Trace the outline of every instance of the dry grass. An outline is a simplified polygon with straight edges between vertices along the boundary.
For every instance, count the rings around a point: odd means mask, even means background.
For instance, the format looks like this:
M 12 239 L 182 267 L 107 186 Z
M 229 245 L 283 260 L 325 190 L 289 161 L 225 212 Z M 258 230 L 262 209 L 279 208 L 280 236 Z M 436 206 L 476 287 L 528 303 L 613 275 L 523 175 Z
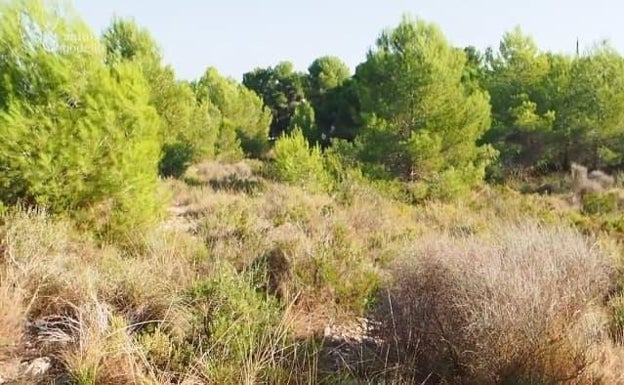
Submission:
M 419 376 L 465 384 L 493 384 L 520 379 L 549 382 L 579 377 L 590 361 L 589 348 L 593 341 L 583 340 L 587 333 L 576 333 L 576 339 L 571 332 L 588 306 L 601 301 L 611 284 L 613 271 L 609 260 L 592 244 L 572 231 L 540 227 L 533 224 L 503 225 L 486 239 L 470 236 L 458 239 L 437 236 L 421 240 L 409 257 L 400 260 L 393 268 L 395 280 L 388 293 L 388 300 L 383 308 L 384 322 L 383 333 L 396 360 L 412 366 Z
M 164 384 L 241 383 L 413 383 L 429 376 L 427 384 L 446 373 L 448 363 L 464 372 L 462 379 L 472 377 L 486 382 L 512 372 L 529 356 L 535 372 L 559 376 L 576 357 L 590 364 L 579 383 L 609 383 L 617 380 L 618 357 L 624 356 L 618 343 L 604 339 L 609 309 L 596 301 L 590 309 L 601 316 L 589 323 L 585 306 L 609 284 L 604 258 L 575 233 L 519 224 L 532 217 L 545 224 L 569 223 L 569 205 L 557 197 L 543 197 L 485 188 L 463 202 L 411 206 L 392 199 L 363 182 L 347 183 L 333 195 L 308 193 L 300 189 L 270 182 L 257 175 L 260 165 L 246 162 L 235 165 L 203 164 L 191 168 L 188 181 L 164 180 L 162 192 L 172 197 L 171 217 L 137 241 L 136 249 L 97 244 L 67 221 L 38 212 L 12 211 L 0 219 L 0 366 L 15 358 L 53 357 L 50 376 L 63 376 L 79 384 L 152 383 Z M 393 277 L 396 283 L 390 290 L 395 327 L 385 336 L 404 348 L 419 340 L 417 352 L 430 354 L 430 360 L 392 360 L 350 340 L 348 351 L 367 351 L 366 362 L 342 352 L 344 343 L 322 337 L 327 325 L 347 325 L 371 308 L 379 285 Z M 450 362 L 448 349 L 418 334 L 424 326 L 430 332 L 440 325 L 416 311 L 413 293 L 423 294 L 430 313 L 460 316 L 441 318 L 448 340 L 460 348 Z M 348 361 L 339 370 L 326 363 L 337 358 Z M 415 329 L 406 324 L 420 318 L 423 323 Z M 545 336 L 555 338 L 559 343 L 543 344 Z M 588 344 L 585 336 L 597 335 L 595 344 Z M 400 255 L 413 256 L 399 262 L 392 261 Z
M 6 264 L 0 268 L 0 360 L 4 359 L 3 355 L 8 355 L 11 351 L 21 340 L 23 325 L 25 324 L 28 307 L 23 288 L 21 288 L 20 282 L 23 277 L 21 271 L 14 266 Z M 8 253 L 1 257 L 4 259 L 9 258 Z
M 114 311 L 105 304 L 95 300 L 74 310 L 74 317 L 65 319 L 50 326 L 44 324 L 41 326 L 46 332 L 40 331 L 40 338 L 62 344 L 62 349 L 57 353 L 65 369 L 77 384 L 137 384 L 146 382 L 147 376 L 140 362 L 139 350 L 129 333 L 128 327 L 125 320 L 121 317 L 114 315 Z
M 53 357 L 54 368 L 50 374 L 64 373 L 79 384 L 160 383 L 177 383 L 185 379 L 189 382 L 203 372 L 198 367 L 219 365 L 219 358 L 193 351 L 192 341 L 209 339 L 207 331 L 197 325 L 198 308 L 193 308 L 187 292 L 200 283 L 215 276 L 221 276 L 221 271 L 208 267 L 205 246 L 191 235 L 159 230 L 144 240 L 141 254 L 134 254 L 108 246 L 97 246 L 75 232 L 68 222 L 55 220 L 40 212 L 15 212 L 5 216 L 0 230 L 3 259 L 1 264 L 0 311 L 1 361 L 9 360 L 10 356 L 20 355 L 33 358 L 39 355 Z M 145 352 L 151 352 L 143 344 L 155 339 L 146 337 L 157 332 L 166 334 L 166 362 L 156 362 Z M 263 347 L 252 344 L 247 348 L 255 353 L 272 351 L 281 340 L 266 337 Z M 259 356 L 244 364 L 255 363 L 257 369 L 267 360 Z M 266 336 L 274 336 L 275 328 L 267 324 Z M 236 326 L 238 320 L 224 318 L 223 323 Z M 249 318 L 241 328 L 251 325 Z M 250 366 L 248 378 L 255 373 Z M 231 280 L 238 282 L 237 274 Z

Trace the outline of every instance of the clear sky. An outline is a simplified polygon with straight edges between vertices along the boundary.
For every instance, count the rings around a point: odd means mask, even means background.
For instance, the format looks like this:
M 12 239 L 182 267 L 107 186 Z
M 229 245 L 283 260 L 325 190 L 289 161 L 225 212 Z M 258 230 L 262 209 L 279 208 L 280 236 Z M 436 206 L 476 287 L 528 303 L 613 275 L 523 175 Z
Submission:
M 179 77 L 189 79 L 198 78 L 208 66 L 214 66 L 226 75 L 241 79 L 243 73 L 255 68 L 273 65 L 283 60 L 291 60 L 299 70 L 304 70 L 315 58 L 325 55 L 337 55 L 352 68 L 365 59 L 365 55 L 382 29 L 397 25 L 405 13 L 434 22 L 440 26 L 452 43 L 458 46 L 474 45 L 482 49 L 491 46 L 497 47 L 503 33 L 518 25 L 527 33 L 533 36 L 541 49 L 573 53 L 578 36 L 582 49 L 607 38 L 620 53 L 624 52 L 624 2 L 617 0 L 361 0 L 175 0 L 74 0 L 73 4 L 92 28 L 99 33 L 107 26 L 113 16 L 132 17 L 142 26 L 148 29 L 161 46 L 166 62 L 174 67 Z

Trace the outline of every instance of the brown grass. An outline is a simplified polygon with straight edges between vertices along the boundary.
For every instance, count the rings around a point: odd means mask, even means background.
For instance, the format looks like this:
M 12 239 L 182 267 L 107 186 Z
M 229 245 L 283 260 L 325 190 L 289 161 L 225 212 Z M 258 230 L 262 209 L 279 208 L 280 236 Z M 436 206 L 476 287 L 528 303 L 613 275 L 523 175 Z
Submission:
M 393 269 L 395 278 L 382 311 L 384 336 L 395 359 L 412 366 L 420 378 L 431 377 L 460 384 L 496 384 L 511 380 L 556 381 L 578 377 L 589 364 L 588 347 L 592 342 L 571 337 L 571 331 L 589 305 L 600 302 L 610 286 L 613 271 L 609 262 L 594 245 L 572 231 L 541 227 L 533 224 L 513 224 L 502 226 L 485 239 L 473 236 L 458 239 L 438 236 L 422 240 L 409 256 L 398 261 Z
M 622 347 L 605 338 L 610 309 L 594 299 L 608 286 L 609 267 L 599 251 L 576 233 L 524 224 L 529 216 L 546 225 L 570 223 L 570 206 L 558 196 L 543 197 L 485 188 L 462 202 L 432 203 L 415 207 L 396 201 L 365 182 L 347 182 L 334 194 L 311 194 L 298 188 L 272 183 L 257 175 L 261 165 L 245 162 L 236 165 L 204 164 L 191 168 L 188 181 L 165 180 L 161 187 L 173 199 L 169 218 L 136 241 L 137 249 L 97 244 L 68 221 L 35 211 L 12 211 L 0 219 L 0 367 L 39 356 L 52 357 L 50 381 L 59 375 L 79 383 L 156 383 L 160 384 L 243 383 L 420 383 L 422 379 L 490 382 L 517 374 L 557 379 L 585 366 L 577 383 L 616 383 Z M 323 335 L 325 329 L 338 330 L 349 325 L 374 304 L 374 292 L 384 281 L 396 283 L 389 287 L 391 303 L 384 334 L 392 349 L 379 356 L 367 345 Z M 442 327 L 445 334 L 443 344 L 431 337 Z M 413 356 L 396 351 L 400 348 L 412 348 Z M 354 354 L 357 350 L 367 352 L 366 361 Z M 423 314 L 415 303 L 427 305 Z

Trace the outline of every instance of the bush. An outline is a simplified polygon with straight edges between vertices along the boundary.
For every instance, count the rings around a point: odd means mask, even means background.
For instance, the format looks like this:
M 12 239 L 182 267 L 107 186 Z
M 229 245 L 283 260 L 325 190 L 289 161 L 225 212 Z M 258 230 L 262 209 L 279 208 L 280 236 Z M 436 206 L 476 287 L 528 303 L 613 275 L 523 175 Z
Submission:
M 0 6 L 0 73 L 5 74 L 0 81 L 0 149 L 3 155 L 0 161 L 0 200 L 7 204 L 21 203 L 42 206 L 55 213 L 69 211 L 88 221 L 96 221 L 102 225 L 96 230 L 101 233 L 113 234 L 139 228 L 153 220 L 159 207 L 156 197 L 157 167 L 159 156 L 158 117 L 155 110 L 148 105 L 149 89 L 140 69 L 133 62 L 105 67 L 103 54 L 96 49 L 99 43 L 80 21 L 59 19 L 60 11 L 36 2 L 16 2 Z M 76 36 L 91 37 L 92 41 L 81 41 L 80 44 L 93 44 L 93 50 L 50 50 L 33 30 L 37 30 L 61 46 L 77 44 L 72 38 Z
M 236 132 L 230 127 L 226 125 L 222 125 L 217 139 L 216 146 L 217 159 L 223 162 L 235 163 L 243 158 L 244 154 L 241 145 L 240 139 L 236 136 Z
M 428 193 L 428 197 L 435 199 L 448 200 L 466 195 L 484 176 L 480 168 L 468 166 L 462 169 L 456 169 L 452 167 L 440 173 L 432 181 Z
M 273 166 L 273 171 L 276 178 L 281 181 L 294 185 L 298 185 L 314 191 L 327 191 L 331 189 L 331 179 L 324 166 L 323 156 L 319 147 L 310 148 L 300 129 L 296 128 L 291 134 L 279 138 L 275 145 L 275 158 Z
M 411 366 L 424 378 L 430 375 L 448 383 L 475 384 L 498 384 L 519 380 L 550 383 L 579 375 L 587 363 L 587 341 L 572 339 L 570 332 L 589 304 L 605 295 L 610 287 L 612 268 L 600 252 L 585 239 L 570 230 L 549 229 L 530 225 L 500 227 L 487 242 L 472 236 L 458 238 L 438 237 L 425 241 L 416 248 L 414 256 L 396 263 L 393 270 L 394 281 L 389 289 L 387 299 L 380 309 L 383 333 L 393 352 L 402 352 L 394 358 Z
M 617 211 L 619 201 L 619 197 L 617 193 L 589 193 L 582 196 L 582 209 L 583 213 L 590 215 L 608 214 Z
M 279 365 L 277 354 L 283 350 L 289 338 L 288 325 L 283 322 L 283 315 L 277 300 L 256 291 L 251 280 L 226 267 L 216 278 L 199 283 L 188 294 L 195 303 L 196 313 L 196 325 L 202 333 L 197 343 L 202 350 L 211 353 L 202 358 L 201 367 L 204 376 L 212 383 L 244 383 L 246 379 L 253 379 L 267 381 L 267 376 Z
M 177 142 L 178 143 L 165 144 L 163 147 L 163 154 L 159 164 L 159 171 L 161 176 L 179 178 L 183 176 L 194 157 L 194 152 L 191 146 L 187 143 Z
M 317 244 L 313 254 L 308 258 L 297 258 L 293 264 L 295 274 L 298 278 L 303 290 L 307 297 L 314 298 L 322 303 L 324 307 L 330 307 L 334 304 L 352 314 L 362 314 L 368 309 L 380 284 L 380 274 L 375 263 L 371 259 L 367 251 L 356 243 L 355 236 L 350 229 L 343 225 L 337 223 L 326 236 L 326 240 L 322 244 Z

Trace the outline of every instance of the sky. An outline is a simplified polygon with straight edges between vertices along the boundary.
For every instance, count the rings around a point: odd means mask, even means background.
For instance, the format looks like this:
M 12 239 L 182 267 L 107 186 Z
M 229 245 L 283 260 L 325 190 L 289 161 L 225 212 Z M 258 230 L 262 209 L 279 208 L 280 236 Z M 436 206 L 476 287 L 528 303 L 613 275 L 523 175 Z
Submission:
M 191 80 L 200 77 L 207 67 L 213 66 L 226 75 L 241 81 L 242 74 L 258 67 L 272 66 L 283 60 L 290 60 L 298 70 L 305 70 L 314 59 L 326 55 L 338 56 L 353 69 L 362 62 L 382 30 L 396 26 L 405 13 L 432 22 L 440 26 L 451 43 L 457 46 L 473 45 L 481 49 L 491 46 L 497 48 L 503 34 L 517 26 L 533 37 L 542 50 L 570 53 L 575 51 L 577 37 L 582 50 L 606 38 L 620 53 L 624 53 L 624 3 L 619 0 L 400 0 L 204 0 L 73 0 L 74 6 L 95 32 L 102 32 L 114 16 L 132 18 L 141 26 L 147 28 L 160 45 L 166 63 L 172 65 L 180 78 Z

